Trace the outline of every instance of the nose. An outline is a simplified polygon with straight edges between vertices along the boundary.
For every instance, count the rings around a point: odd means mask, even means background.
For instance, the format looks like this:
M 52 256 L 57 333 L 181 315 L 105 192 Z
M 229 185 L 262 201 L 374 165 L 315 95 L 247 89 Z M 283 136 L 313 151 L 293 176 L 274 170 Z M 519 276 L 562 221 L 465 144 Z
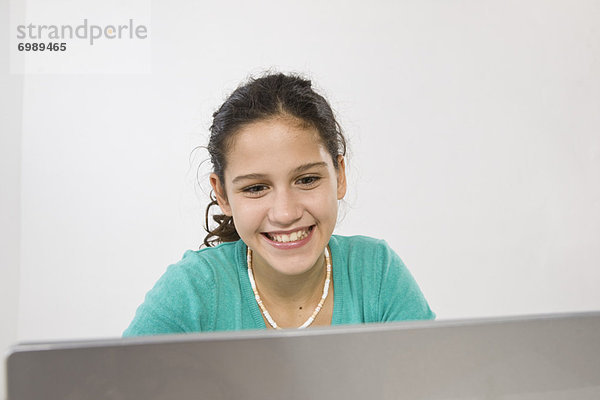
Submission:
M 292 190 L 285 188 L 287 189 L 276 190 L 273 194 L 268 216 L 271 223 L 277 226 L 284 227 L 292 225 L 295 222 L 301 219 L 303 211 L 302 210 L 301 204 L 296 194 Z

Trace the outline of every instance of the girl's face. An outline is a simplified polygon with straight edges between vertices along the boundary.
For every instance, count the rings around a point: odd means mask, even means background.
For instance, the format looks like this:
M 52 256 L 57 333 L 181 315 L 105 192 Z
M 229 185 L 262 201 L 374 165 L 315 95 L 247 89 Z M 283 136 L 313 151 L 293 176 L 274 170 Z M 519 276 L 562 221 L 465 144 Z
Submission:
M 236 133 L 226 157 L 226 167 L 224 173 L 224 188 L 215 174 L 211 174 L 210 180 L 222 211 L 233 218 L 237 231 L 242 239 L 253 251 L 254 267 L 263 266 L 270 267 L 283 274 L 292 275 L 307 272 L 319 262 L 336 224 L 339 200 L 345 195 L 346 188 L 345 167 L 343 157 L 338 155 L 338 171 L 334 167 L 331 156 L 322 144 L 318 132 L 313 128 L 302 126 L 298 120 L 283 117 L 260 121 L 247 125 Z

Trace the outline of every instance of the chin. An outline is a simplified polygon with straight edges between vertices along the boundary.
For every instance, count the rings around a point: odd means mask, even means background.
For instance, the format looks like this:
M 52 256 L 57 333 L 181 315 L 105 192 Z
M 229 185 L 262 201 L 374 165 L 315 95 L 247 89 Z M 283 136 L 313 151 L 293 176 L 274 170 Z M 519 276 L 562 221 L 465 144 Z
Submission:
M 323 249 L 318 249 L 309 245 L 291 250 L 282 250 L 273 248 L 269 245 L 265 246 L 254 247 L 250 246 L 252 250 L 274 270 L 281 274 L 291 276 L 296 275 L 300 275 L 309 271 L 315 264 L 323 253 Z
M 315 264 L 321 255 L 321 251 L 317 253 L 309 254 L 301 254 L 285 256 L 285 255 L 278 257 L 269 257 L 265 259 L 271 267 L 278 272 L 285 275 L 300 275 L 309 271 Z

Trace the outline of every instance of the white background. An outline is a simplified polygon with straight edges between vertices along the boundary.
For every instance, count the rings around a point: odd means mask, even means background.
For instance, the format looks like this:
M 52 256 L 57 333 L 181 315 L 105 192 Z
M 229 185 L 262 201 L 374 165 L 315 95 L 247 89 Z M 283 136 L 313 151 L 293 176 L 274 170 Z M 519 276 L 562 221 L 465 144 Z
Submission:
M 169 264 L 178 261 L 185 250 L 198 248 L 202 240 L 207 167 L 198 173 L 202 186 L 195 184 L 197 166 L 208 154 L 191 150 L 206 143 L 211 113 L 246 76 L 268 69 L 306 73 L 331 102 L 350 141 L 350 191 L 343 207 L 338 234 L 362 234 L 387 239 L 412 271 L 439 319 L 595 310 L 600 306 L 600 1 L 450 1 L 416 0 L 403 2 L 299 1 L 209 2 L 187 1 L 152 2 L 150 9 L 151 73 L 94 73 L 34 74 L 8 74 L 8 46 L 16 46 L 15 34 L 2 29 L 3 44 L 0 95 L 2 176 L 0 309 L 2 313 L 1 348 L 17 341 L 120 336 L 143 297 Z M 129 19 L 128 11 L 113 8 L 114 19 Z M 3 26 L 8 17 L 8 1 L 2 1 Z

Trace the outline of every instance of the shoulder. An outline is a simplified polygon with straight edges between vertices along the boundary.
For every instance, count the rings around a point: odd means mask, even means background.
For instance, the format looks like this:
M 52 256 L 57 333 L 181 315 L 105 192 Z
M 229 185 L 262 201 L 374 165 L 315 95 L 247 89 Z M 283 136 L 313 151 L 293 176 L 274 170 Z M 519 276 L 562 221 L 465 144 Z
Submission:
M 236 262 L 240 251 L 244 245 L 241 241 L 222 243 L 214 247 L 203 248 L 198 250 L 189 250 L 185 252 L 182 259 L 179 263 L 184 267 L 188 267 L 192 265 L 219 263 L 224 261 L 227 262 Z
M 333 253 L 344 263 L 350 265 L 366 262 L 366 267 L 373 267 L 386 265 L 390 258 L 397 258 L 397 261 L 401 262 L 397 255 L 384 240 L 359 235 L 353 236 L 348 236 L 332 235 L 330 242 L 330 247 Z
M 365 236 L 345 236 L 333 235 L 330 241 L 330 246 L 332 254 L 334 267 L 338 269 L 339 276 L 343 279 L 347 279 L 351 287 L 360 287 L 364 290 L 370 290 L 379 291 L 382 283 L 391 268 L 393 273 L 402 273 L 405 267 L 399 257 L 389 246 L 384 240 L 374 238 Z
M 343 246 L 349 246 L 353 245 L 360 246 L 376 246 L 386 242 L 384 240 L 362 235 L 345 236 L 341 235 L 332 235 L 330 240 L 334 242 L 338 245 Z
M 240 259 L 240 255 L 243 251 L 243 243 L 234 242 L 223 244 L 213 248 L 207 248 L 195 251 L 187 250 L 180 261 L 169 266 L 166 271 L 147 294 L 143 303 L 139 306 L 133 321 L 125 332 L 124 336 L 129 336 L 164 333 L 189 332 L 195 332 L 205 330 L 211 330 L 215 323 L 216 315 L 217 292 L 221 291 L 227 294 L 234 288 L 238 286 L 238 274 Z
M 330 246 L 334 257 L 333 264 L 341 268 L 338 275 L 343 279 L 347 279 L 349 291 L 365 305 L 364 315 L 367 322 L 376 322 L 418 319 L 429 319 L 435 316 L 431 311 L 418 285 L 401 259 L 386 241 L 364 236 L 352 236 L 348 237 L 333 235 L 330 241 Z
M 197 298 L 198 294 L 205 298 L 217 287 L 224 288 L 235 285 L 238 280 L 241 245 L 237 241 L 210 248 L 204 248 L 196 251 L 190 250 L 186 251 L 180 261 L 169 266 L 165 272 L 156 283 L 154 287 L 148 294 L 151 298 L 155 296 L 162 301 L 166 299 L 175 303 L 188 302 L 190 298 Z
M 184 253 L 182 259 L 177 263 L 168 267 L 179 273 L 206 274 L 214 271 L 214 269 L 223 270 L 236 266 L 240 260 L 240 251 L 244 244 L 240 241 L 234 242 L 222 243 L 215 247 L 209 247 L 198 250 L 189 250 Z
M 332 235 L 330 242 L 330 247 L 335 247 L 341 251 L 346 253 L 367 251 L 368 252 L 377 251 L 382 248 L 389 247 L 385 241 L 383 240 L 361 235 L 350 236 Z
M 335 242 L 338 251 L 345 260 L 350 274 L 359 274 L 368 277 L 375 284 L 386 284 L 383 281 L 392 277 L 394 280 L 399 279 L 405 282 L 413 282 L 412 278 L 406 266 L 400 257 L 388 244 L 385 240 L 364 236 L 352 236 L 348 237 L 335 235 L 331 237 Z

